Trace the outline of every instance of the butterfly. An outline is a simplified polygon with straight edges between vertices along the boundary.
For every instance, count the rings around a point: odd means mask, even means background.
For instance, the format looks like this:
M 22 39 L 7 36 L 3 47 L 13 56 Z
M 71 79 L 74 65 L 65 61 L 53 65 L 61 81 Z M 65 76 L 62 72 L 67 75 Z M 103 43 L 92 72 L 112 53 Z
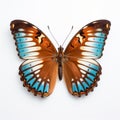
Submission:
M 100 58 L 102 55 L 105 43 L 105 41 L 109 32 L 111 24 L 110 21 L 106 20 L 97 20 L 90 23 L 85 26 L 76 33 L 69 43 L 65 50 L 64 50 L 62 46 L 59 46 L 58 51 L 57 51 L 55 47 L 47 36 L 38 28 L 34 25 L 26 21 L 22 20 L 15 20 L 10 23 L 10 28 L 11 32 L 13 35 L 17 49 L 19 57 L 25 61 L 20 65 L 19 70 L 20 77 L 23 82 L 23 86 L 25 87 L 35 95 L 39 95 L 42 97 L 46 97 L 50 95 L 53 91 L 57 78 L 58 77 L 61 81 L 64 75 L 65 82 L 68 90 L 72 95 L 80 97 L 82 95 L 86 95 L 91 91 L 93 91 L 94 87 L 97 86 L 97 83 L 99 79 L 101 72 L 101 66 L 96 60 Z

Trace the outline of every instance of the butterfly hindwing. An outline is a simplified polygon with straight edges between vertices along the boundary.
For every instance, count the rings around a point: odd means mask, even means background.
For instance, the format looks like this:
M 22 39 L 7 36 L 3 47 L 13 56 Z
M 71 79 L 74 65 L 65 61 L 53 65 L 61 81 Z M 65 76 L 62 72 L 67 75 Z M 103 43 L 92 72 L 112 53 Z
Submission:
M 38 94 L 43 97 L 51 94 L 55 85 L 57 73 L 57 69 L 58 67 L 56 61 L 52 59 L 57 52 L 55 48 L 48 38 L 42 31 L 32 24 L 28 22 L 21 20 L 15 20 L 11 22 L 10 27 L 10 28 L 15 40 L 15 44 L 16 44 L 19 57 L 26 60 L 21 64 L 19 71 L 20 70 L 19 74 L 20 72 L 21 79 L 24 83 L 24 86 L 28 88 L 28 91 L 32 91 L 36 96 Z M 51 69 L 51 68 L 53 68 L 52 72 Z
M 69 61 L 64 63 L 64 76 L 65 80 L 68 90 L 72 95 L 81 96 L 82 94 L 86 94 L 87 95 L 90 90 L 91 92 L 96 85 L 97 87 L 97 81 L 99 80 L 99 76 L 101 73 L 101 67 L 95 60 L 89 59 L 77 58 L 79 59 L 73 58 L 69 58 Z
M 97 61 L 94 59 L 97 59 L 101 57 L 105 43 L 105 41 L 109 32 L 110 26 L 110 22 L 106 20 L 100 20 L 90 23 L 81 29 L 72 39 L 65 50 L 65 53 L 64 53 L 67 59 L 67 62 L 64 62 L 64 75 L 67 87 L 70 93 L 74 95 L 81 96 L 82 94 L 86 94 L 87 95 L 89 91 L 93 90 L 94 86 L 96 86 L 99 79 L 99 77 L 101 73 L 101 67 Z
M 23 63 L 20 67 L 20 71 L 19 73 L 21 77 L 21 79 L 24 83 L 24 86 L 28 87 L 28 91 L 32 91 L 34 94 L 35 95 L 39 94 L 39 95 L 43 97 L 43 96 L 47 96 L 51 94 L 54 88 L 56 82 L 57 72 L 57 63 L 51 60 L 51 58 L 47 58 L 49 59 L 37 59 L 27 60 L 24 62 Z M 52 72 L 51 69 L 51 68 L 53 68 Z

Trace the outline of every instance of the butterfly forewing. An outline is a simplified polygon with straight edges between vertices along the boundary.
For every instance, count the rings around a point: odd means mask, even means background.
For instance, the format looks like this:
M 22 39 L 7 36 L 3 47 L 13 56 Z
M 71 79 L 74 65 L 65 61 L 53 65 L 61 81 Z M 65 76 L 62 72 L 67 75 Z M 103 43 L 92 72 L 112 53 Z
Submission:
M 18 55 L 21 57 L 19 58 L 26 59 L 34 59 L 34 58 L 50 56 L 52 54 L 57 52 L 55 48 L 48 38 L 42 31 L 32 24 L 28 22 L 21 20 L 15 20 L 11 22 L 10 26 L 11 31 L 14 36 L 16 47 L 17 45 Z
M 101 57 L 102 56 L 102 52 L 105 44 L 105 41 L 109 32 L 110 26 L 110 22 L 106 20 L 99 20 L 91 23 L 90 23 L 81 29 L 72 39 L 68 45 L 64 53 L 66 61 L 64 63 L 64 75 L 67 87 L 70 93 L 74 95 L 81 96 L 82 94 L 86 94 L 87 95 L 89 91 L 93 90 L 93 87 L 97 85 L 97 82 L 101 73 L 101 66 L 97 63 L 95 59 L 97 59 Z
M 57 74 L 57 70 L 58 68 L 57 63 L 54 59 L 57 52 L 55 48 L 46 35 L 39 29 L 35 26 L 28 22 L 21 20 L 15 20 L 11 22 L 10 27 L 12 28 L 10 28 L 15 40 L 15 43 L 17 47 L 18 55 L 21 57 L 19 58 L 25 59 L 25 61 L 20 67 L 20 72 L 21 79 L 24 83 L 24 86 L 28 88 L 28 90 L 33 92 L 36 96 L 38 94 L 42 96 L 42 97 L 50 95 L 52 93 L 55 83 Z M 50 69 L 52 68 L 53 70 Z
M 77 33 L 70 42 L 67 47 L 65 51 L 65 54 L 70 56 L 81 57 L 91 58 L 96 59 L 101 57 L 102 56 L 102 52 L 105 44 L 105 41 L 109 32 L 110 26 L 111 25 L 109 21 L 105 20 L 97 20 L 99 21 L 95 21 L 91 23 L 90 23 L 84 27 L 79 31 Z

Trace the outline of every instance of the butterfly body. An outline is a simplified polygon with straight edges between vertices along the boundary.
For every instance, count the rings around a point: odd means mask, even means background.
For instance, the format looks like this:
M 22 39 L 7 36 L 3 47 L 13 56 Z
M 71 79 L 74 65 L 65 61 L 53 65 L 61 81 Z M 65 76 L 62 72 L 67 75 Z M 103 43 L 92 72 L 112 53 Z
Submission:
M 98 85 L 97 84 L 99 77 L 101 73 L 101 68 L 100 64 L 95 60 L 99 59 L 102 55 L 103 49 L 104 49 L 105 41 L 109 32 L 111 23 L 107 20 L 99 20 L 89 23 L 76 33 L 76 34 L 72 39 L 68 45 L 65 50 L 63 50 L 63 46 L 59 46 L 58 50 L 58 52 L 52 43 L 46 35 L 38 28 L 32 24 L 28 22 L 21 20 L 15 20 L 11 22 L 10 27 L 12 33 L 14 37 L 19 57 L 25 61 L 20 65 L 19 72 L 22 82 L 23 80 L 23 85 L 28 88 L 28 91 L 30 91 L 34 93 L 34 95 L 40 95 L 41 97 L 45 97 L 50 95 L 53 91 L 56 81 L 58 75 L 60 81 L 64 77 L 67 88 L 70 93 L 75 96 L 87 95 L 90 91 L 93 91 L 93 88 Z
M 56 58 L 57 58 L 58 66 L 58 74 L 59 80 L 62 80 L 62 74 L 63 74 L 62 70 L 62 66 L 64 57 L 63 48 L 60 46 L 58 49 L 58 54 Z

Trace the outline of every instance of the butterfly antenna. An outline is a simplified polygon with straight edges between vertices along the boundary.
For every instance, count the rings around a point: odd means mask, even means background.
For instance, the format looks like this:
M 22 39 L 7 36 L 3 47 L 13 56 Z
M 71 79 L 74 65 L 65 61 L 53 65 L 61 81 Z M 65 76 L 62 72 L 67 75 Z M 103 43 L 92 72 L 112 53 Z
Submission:
M 52 33 L 49 26 L 47 26 L 50 33 L 53 38 L 56 42 L 58 46 L 60 46 L 58 42 Z
M 73 26 L 72 26 L 69 33 L 68 34 L 64 41 L 62 45 L 63 46 L 69 36 L 73 29 Z

